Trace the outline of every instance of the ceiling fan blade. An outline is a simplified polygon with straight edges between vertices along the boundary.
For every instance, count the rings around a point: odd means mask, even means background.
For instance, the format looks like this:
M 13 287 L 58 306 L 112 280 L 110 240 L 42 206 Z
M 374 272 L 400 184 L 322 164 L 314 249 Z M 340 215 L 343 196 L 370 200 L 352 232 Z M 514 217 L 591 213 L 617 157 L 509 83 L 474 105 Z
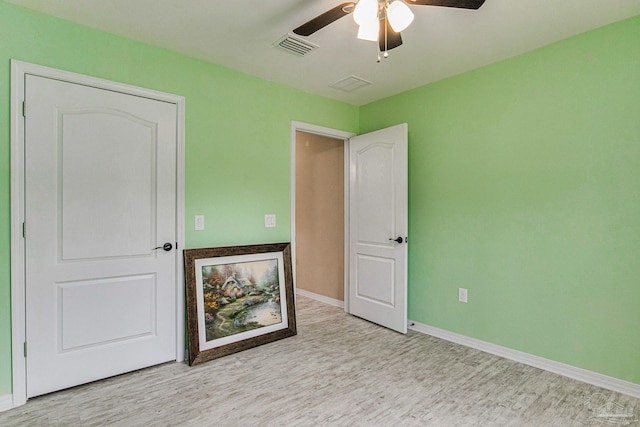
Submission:
M 405 3 L 409 5 L 418 5 L 437 6 L 457 8 L 472 9 L 478 9 L 484 4 L 485 0 L 404 0 Z
M 293 30 L 295 34 L 303 36 L 308 36 L 352 12 L 355 6 L 355 2 L 347 2 L 341 4 L 314 18 L 304 24 Z
M 402 39 L 400 33 L 393 30 L 387 19 L 380 19 L 380 26 L 378 38 L 379 48 L 380 51 L 383 52 L 387 51 L 402 45 Z M 384 31 L 386 26 L 386 32 Z

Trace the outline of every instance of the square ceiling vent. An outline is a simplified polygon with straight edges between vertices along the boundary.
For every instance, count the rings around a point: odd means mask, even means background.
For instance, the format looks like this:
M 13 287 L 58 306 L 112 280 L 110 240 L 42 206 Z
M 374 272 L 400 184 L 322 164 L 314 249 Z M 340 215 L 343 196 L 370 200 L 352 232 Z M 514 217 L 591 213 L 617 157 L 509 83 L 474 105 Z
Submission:
M 303 56 L 311 52 L 319 47 L 319 46 L 290 34 L 287 34 L 281 38 L 273 44 L 276 47 L 283 50 L 298 56 Z
M 352 92 L 372 84 L 372 83 L 366 80 L 356 76 L 349 76 L 334 83 L 328 86 L 345 92 Z

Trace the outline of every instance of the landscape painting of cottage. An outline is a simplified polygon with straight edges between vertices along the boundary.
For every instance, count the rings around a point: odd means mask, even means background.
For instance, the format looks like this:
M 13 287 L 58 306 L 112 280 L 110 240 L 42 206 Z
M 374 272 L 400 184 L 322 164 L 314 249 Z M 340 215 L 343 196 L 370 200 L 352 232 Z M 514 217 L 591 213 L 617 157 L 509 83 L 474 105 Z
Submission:
M 184 251 L 190 364 L 198 363 L 296 334 L 295 315 L 291 266 L 290 243 L 217 248 L 193 249 Z
M 207 341 L 282 322 L 282 317 L 280 301 L 280 292 L 277 258 L 268 260 L 230 264 L 208 265 L 202 266 L 202 279 L 205 335 Z

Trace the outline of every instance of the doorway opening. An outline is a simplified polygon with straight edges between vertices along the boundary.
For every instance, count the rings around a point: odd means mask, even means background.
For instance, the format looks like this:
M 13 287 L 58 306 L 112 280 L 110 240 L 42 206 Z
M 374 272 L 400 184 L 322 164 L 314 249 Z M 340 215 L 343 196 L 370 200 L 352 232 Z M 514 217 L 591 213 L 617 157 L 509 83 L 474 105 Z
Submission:
M 348 266 L 348 218 L 348 139 L 355 134 L 295 122 L 292 124 L 291 147 L 291 234 L 294 281 L 297 293 L 348 310 L 348 295 L 347 288 Z
M 293 122 L 290 147 L 291 151 L 291 233 L 294 282 L 299 294 L 311 296 L 317 300 L 343 307 L 346 312 L 402 333 L 407 332 L 407 312 L 408 172 L 408 127 L 406 123 L 357 136 L 329 129 Z M 297 189 L 296 173 L 304 167 L 296 164 L 297 132 L 313 134 L 342 140 L 344 153 L 343 227 L 343 301 L 304 289 L 312 285 L 311 279 L 301 277 L 296 271 L 304 269 L 306 260 L 298 262 L 296 256 L 297 244 L 306 245 L 310 248 L 308 257 L 320 260 L 313 278 L 322 282 L 328 262 L 327 249 L 313 241 L 309 242 L 298 241 L 296 230 L 296 214 L 310 216 L 314 219 L 308 227 L 317 228 L 322 232 L 327 225 L 318 213 L 324 212 L 316 206 L 299 206 L 296 202 L 296 197 L 303 197 Z M 311 147 L 311 137 L 301 137 L 299 150 L 303 150 L 308 142 Z M 312 174 L 309 192 L 317 192 L 313 186 L 316 180 Z M 320 292 L 327 294 L 327 288 L 320 283 Z M 320 200 L 313 203 L 333 203 Z M 310 281 L 301 284 L 301 279 Z
M 296 207 L 296 242 L 297 290 L 302 293 L 313 294 L 333 300 L 334 305 L 344 305 L 344 140 L 298 131 L 296 131 Z

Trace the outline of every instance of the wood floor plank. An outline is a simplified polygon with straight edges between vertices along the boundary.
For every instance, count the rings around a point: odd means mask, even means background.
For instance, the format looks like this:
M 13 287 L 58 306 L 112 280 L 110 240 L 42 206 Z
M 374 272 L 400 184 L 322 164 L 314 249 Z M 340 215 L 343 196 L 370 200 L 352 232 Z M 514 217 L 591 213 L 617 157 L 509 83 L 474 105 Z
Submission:
M 569 426 L 606 425 L 591 402 L 612 402 L 636 418 L 629 425 L 640 425 L 640 400 L 583 383 L 479 351 L 415 332 L 402 335 L 347 315 L 341 309 L 297 296 L 298 335 L 193 367 L 178 363 L 165 364 L 29 400 L 26 405 L 0 414 L 0 426 L 265 426 Z

